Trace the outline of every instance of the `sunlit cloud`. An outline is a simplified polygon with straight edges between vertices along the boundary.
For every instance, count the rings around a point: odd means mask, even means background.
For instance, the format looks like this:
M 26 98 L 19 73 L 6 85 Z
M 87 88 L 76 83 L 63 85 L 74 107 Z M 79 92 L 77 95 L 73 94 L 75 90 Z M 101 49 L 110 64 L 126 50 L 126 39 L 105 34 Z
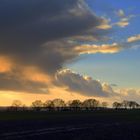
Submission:
M 88 54 L 103 53 L 116 53 L 120 51 L 122 49 L 121 45 L 120 45 L 116 43 L 112 43 L 114 44 L 109 44 L 97 45 L 87 44 L 79 46 L 77 46 L 74 48 L 75 50 L 76 51 L 80 54 Z
M 126 18 L 121 19 L 119 22 L 115 23 L 115 25 L 116 25 L 123 28 L 129 25 L 130 24 L 128 19 Z
M 70 92 L 65 90 L 65 88 L 61 87 L 54 87 L 50 89 L 50 93 L 52 94 L 39 94 L 33 93 L 19 92 L 21 93 L 17 92 L 5 91 L 0 91 L 0 106 L 7 106 L 12 105 L 13 100 L 19 100 L 24 104 L 28 106 L 31 106 L 31 103 L 36 100 L 42 100 L 44 102 L 47 100 L 52 100 L 58 98 L 60 98 L 66 101 L 66 102 L 70 100 L 78 99 L 82 101 L 88 98 L 90 98 L 79 94 L 75 92 Z
M 49 74 L 44 73 L 37 68 L 32 66 L 33 67 L 30 66 L 28 67 L 23 67 L 22 72 L 19 74 L 23 77 L 20 77 L 26 80 L 30 80 L 36 82 L 43 82 L 49 84 L 50 83 L 52 79 L 51 80 L 51 76 L 47 75 Z
M 11 70 L 14 66 L 12 65 L 14 65 L 12 61 L 11 61 L 9 57 L 5 56 L 0 56 L 0 73 L 6 73 L 11 71 Z
M 97 26 L 97 29 L 107 30 L 112 28 L 112 25 L 110 24 L 110 20 L 103 18 L 103 21 L 101 25 Z
M 130 20 L 134 17 L 136 16 L 134 15 L 128 15 L 128 17 L 122 9 L 118 10 L 116 13 L 117 15 L 120 19 L 121 20 L 117 22 L 112 25 L 116 25 L 122 28 L 123 28 L 129 25 L 130 24 Z
M 66 69 L 59 71 L 56 75 L 56 82 L 58 86 L 61 86 L 66 88 L 66 90 L 71 91 L 73 91 L 85 96 L 96 97 L 105 97 L 116 96 L 117 94 L 113 91 L 112 87 L 108 84 L 102 84 L 100 81 L 92 79 L 92 78 L 88 76 L 84 76 L 72 71 L 68 69 Z
M 118 89 L 119 96 L 121 100 L 130 100 L 140 102 L 140 90 L 139 89 L 129 88 L 124 88 L 122 89 Z
M 140 41 L 140 34 L 137 34 L 139 35 L 132 36 L 127 39 L 127 42 L 130 43 Z

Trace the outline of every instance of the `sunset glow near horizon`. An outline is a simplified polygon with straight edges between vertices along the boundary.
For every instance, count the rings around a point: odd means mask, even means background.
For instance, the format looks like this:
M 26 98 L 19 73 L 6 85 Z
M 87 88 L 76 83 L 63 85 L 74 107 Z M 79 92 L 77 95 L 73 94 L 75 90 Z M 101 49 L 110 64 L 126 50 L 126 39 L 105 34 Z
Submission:
M 125 1 L 119 0 L 118 1 L 108 0 L 103 1 L 101 0 L 38 0 L 31 1 L 25 0 L 1 0 L 0 3 L 0 83 L 0 106 L 6 106 L 11 105 L 13 100 L 21 100 L 24 104 L 29 105 L 35 100 L 40 100 L 44 101 L 59 98 L 63 99 L 66 101 L 76 99 L 83 100 L 89 98 L 93 98 L 111 103 L 115 101 L 126 100 L 134 100 L 140 103 L 140 78 L 139 74 L 140 70 L 140 29 L 139 25 L 140 19 L 140 8 L 139 10 L 140 1 L 129 0 Z

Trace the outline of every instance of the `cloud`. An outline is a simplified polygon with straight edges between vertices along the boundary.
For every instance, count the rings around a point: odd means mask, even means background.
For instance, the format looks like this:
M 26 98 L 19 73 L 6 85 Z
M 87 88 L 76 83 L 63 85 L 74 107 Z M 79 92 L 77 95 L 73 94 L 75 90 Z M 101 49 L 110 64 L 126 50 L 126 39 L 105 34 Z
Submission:
M 117 87 L 119 85 L 115 84 L 111 84 L 112 87 Z
M 55 79 L 54 77 L 57 72 L 62 69 L 65 64 L 71 62 L 81 54 L 94 53 L 115 53 L 120 51 L 121 47 L 118 43 L 99 45 L 88 45 L 89 41 L 95 41 L 105 39 L 106 35 L 111 27 L 108 20 L 104 18 L 96 16 L 89 8 L 86 3 L 82 0 L 60 0 L 62 1 L 54 0 L 36 0 L 32 1 L 26 0 L 13 0 L 15 1 L 7 0 L 0 0 L 0 57 L 0 63 L 2 64 L 0 67 L 0 90 L 6 90 L 26 92 L 35 93 L 48 93 L 48 87 L 55 83 Z M 87 79 L 82 76 L 78 76 L 78 74 L 71 73 L 74 79 L 80 80 L 85 87 L 82 93 L 86 93 L 90 96 L 90 91 L 95 91 L 95 95 L 100 96 L 106 96 L 109 94 L 104 94 L 103 86 L 99 81 Z M 75 90 L 80 92 L 81 90 L 75 87 Z M 81 85 L 77 83 L 78 87 L 82 89 Z M 84 43 L 86 45 L 80 45 Z M 90 85 L 95 85 L 93 87 Z M 60 73 L 59 76 L 60 79 Z
M 121 9 L 117 11 L 116 14 L 120 17 L 125 17 L 125 14 L 123 10 Z
M 101 97 L 105 97 L 116 96 L 117 95 L 113 90 L 111 86 L 107 84 L 102 84 L 98 81 L 97 80 L 93 80 L 91 77 L 83 76 L 68 69 L 63 70 L 59 71 L 56 75 L 56 84 L 60 86 L 63 86 L 67 89 L 65 90 L 76 92 L 85 96 L 90 96 Z
M 15 74 L 13 73 L 11 74 L 17 76 L 17 78 L 23 80 L 27 80 L 33 82 L 47 83 L 49 86 L 49 82 L 50 84 L 52 80 L 51 76 L 50 76 L 43 72 L 39 69 L 37 67 L 30 66 L 26 67 L 22 67 L 17 71 L 20 72 Z
M 0 60 L 1 64 L 0 69 L 0 90 L 11 91 L 25 92 L 32 93 L 48 93 L 48 86 L 50 85 L 52 77 L 47 74 L 42 72 L 41 70 L 36 67 L 30 66 L 22 66 L 22 65 L 17 67 L 17 64 L 8 57 L 2 57 L 1 55 Z
M 96 16 L 91 12 L 86 4 L 81 0 L 63 0 L 59 1 L 55 0 L 48 1 L 42 0 L 35 0 L 34 2 L 26 0 L 20 0 L 22 1 L 15 0 L 12 2 L 9 0 L 2 0 L 0 3 L 1 6 L 0 11 L 1 22 L 0 25 L 0 53 L 4 55 L 8 55 L 14 58 L 21 64 L 33 65 L 37 65 L 43 69 L 46 69 L 48 72 L 53 73 L 58 69 L 62 67 L 62 64 L 68 59 L 65 57 L 63 58 L 62 54 L 55 51 L 58 47 L 58 46 L 52 46 L 46 45 L 46 47 L 42 47 L 42 44 L 45 44 L 47 42 L 51 42 L 55 41 L 60 40 L 66 37 L 70 37 L 80 35 L 89 34 L 88 29 L 91 32 L 95 30 L 96 26 L 102 24 L 102 19 Z M 59 45 L 61 51 L 64 47 L 62 49 Z
M 15 90 L 19 89 L 31 92 L 36 91 L 35 89 L 45 88 L 48 82 L 46 77 L 50 76 L 52 80 L 55 74 L 58 70 L 62 69 L 64 64 L 70 62 L 78 56 L 77 52 L 75 52 L 74 47 L 79 43 L 75 41 L 70 41 L 70 39 L 79 36 L 82 38 L 85 36 L 92 38 L 96 38 L 103 35 L 97 32 L 96 26 L 102 25 L 103 19 L 96 16 L 89 8 L 86 3 L 82 0 L 60 0 L 62 1 L 54 0 L 36 0 L 32 1 L 26 0 L 13 0 L 15 1 L 7 0 L 1 0 L 0 3 L 0 55 L 4 57 L 0 59 L 2 65 L 0 68 L 0 74 L 1 72 L 0 81 L 1 85 L 0 90 L 7 89 Z M 34 76 L 30 75 L 31 71 Z M 44 81 L 45 85 L 41 82 Z
M 91 35 L 83 35 L 81 36 L 75 36 L 71 38 L 69 38 L 69 40 L 77 42 L 77 41 L 81 42 L 85 42 L 98 41 L 97 35 L 96 37 Z
M 103 21 L 101 25 L 97 26 L 97 29 L 108 30 L 112 28 L 112 26 L 109 22 L 111 21 L 109 20 L 108 20 L 104 18 L 103 17 Z
M 122 46 L 116 43 L 112 43 L 114 44 L 109 44 L 97 45 L 93 45 L 87 44 L 79 46 L 76 46 L 74 49 L 77 53 L 82 54 L 87 54 L 102 53 L 115 53 L 119 52 L 122 48 Z
M 122 28 L 123 28 L 129 25 L 130 24 L 130 20 L 134 17 L 136 16 L 132 15 L 128 15 L 128 17 L 122 9 L 118 10 L 116 13 L 117 15 L 120 19 L 121 20 L 117 22 L 112 25 L 116 25 Z
M 0 74 L 0 90 L 5 91 L 16 91 L 20 92 L 35 93 L 48 93 L 48 88 L 46 84 L 42 82 L 27 80 L 28 79 L 24 80 L 21 78 L 20 80 L 20 77 L 16 77 L 15 75 L 9 74 L 11 75 L 7 74 Z
M 11 71 L 13 67 L 13 63 L 11 61 L 9 57 L 5 56 L 0 56 L 0 73 L 6 73 Z
M 137 34 L 139 35 L 129 37 L 127 40 L 128 44 L 129 43 L 140 41 L 140 34 Z
M 140 90 L 136 89 L 121 89 L 117 92 L 121 95 L 119 95 L 121 99 L 121 101 L 124 100 L 128 100 L 135 101 L 139 103 L 140 101 Z
M 123 28 L 129 25 L 129 20 L 126 18 L 124 18 L 119 21 L 120 22 L 115 23 L 115 25 L 116 25 Z

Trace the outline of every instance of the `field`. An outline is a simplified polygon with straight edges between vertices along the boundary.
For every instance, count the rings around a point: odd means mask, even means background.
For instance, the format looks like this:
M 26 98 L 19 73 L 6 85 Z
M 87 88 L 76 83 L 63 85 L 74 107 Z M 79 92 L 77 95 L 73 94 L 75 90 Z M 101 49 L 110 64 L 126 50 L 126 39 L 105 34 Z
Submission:
M 61 139 L 73 140 L 71 139 L 77 140 L 100 139 L 105 140 L 109 140 L 127 139 L 127 140 L 131 139 L 135 140 L 136 139 L 140 140 L 140 110 L 97 110 L 93 111 L 88 111 L 76 112 L 72 111 L 68 112 L 69 111 L 57 112 L 0 112 L 0 139 L 28 139 L 50 139 L 63 140 Z

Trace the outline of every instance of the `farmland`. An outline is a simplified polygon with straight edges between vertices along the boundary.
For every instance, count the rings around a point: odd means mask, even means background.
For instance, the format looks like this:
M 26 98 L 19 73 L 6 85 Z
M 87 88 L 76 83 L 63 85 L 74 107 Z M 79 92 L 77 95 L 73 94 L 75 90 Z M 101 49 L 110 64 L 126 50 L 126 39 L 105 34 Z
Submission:
M 46 139 L 44 138 L 53 139 L 89 139 L 121 139 L 119 138 L 128 139 L 138 139 L 139 137 L 140 123 L 140 110 L 95 110 L 93 111 L 58 111 L 50 112 L 28 111 L 23 111 L 11 112 L 13 111 L 5 112 L 0 112 L 0 132 L 2 139 L 15 139 L 19 138 L 24 139 Z

